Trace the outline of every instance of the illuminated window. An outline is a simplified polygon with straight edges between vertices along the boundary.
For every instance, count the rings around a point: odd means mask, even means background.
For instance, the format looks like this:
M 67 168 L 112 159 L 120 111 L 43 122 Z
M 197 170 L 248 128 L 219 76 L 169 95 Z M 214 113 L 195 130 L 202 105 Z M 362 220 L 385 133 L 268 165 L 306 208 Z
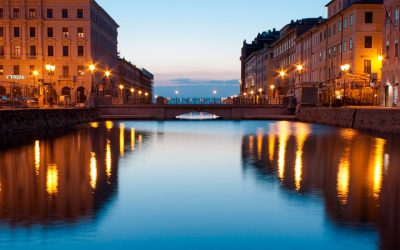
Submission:
M 364 60 L 364 73 L 371 74 L 371 60 Z
M 69 66 L 63 66 L 63 77 L 69 77 Z
M 21 46 L 19 45 L 15 45 L 14 48 L 14 56 L 20 56 L 21 54 Z
M 78 75 L 80 76 L 84 76 L 85 71 L 85 67 L 81 65 L 79 65 L 78 68 Z
M 68 38 L 69 36 L 69 31 L 67 27 L 63 27 L 62 30 L 63 38 Z
M 84 31 L 83 27 L 78 27 L 77 30 L 78 38 L 84 38 Z
M 4 66 L 2 65 L 0 65 L 0 75 L 4 75 Z

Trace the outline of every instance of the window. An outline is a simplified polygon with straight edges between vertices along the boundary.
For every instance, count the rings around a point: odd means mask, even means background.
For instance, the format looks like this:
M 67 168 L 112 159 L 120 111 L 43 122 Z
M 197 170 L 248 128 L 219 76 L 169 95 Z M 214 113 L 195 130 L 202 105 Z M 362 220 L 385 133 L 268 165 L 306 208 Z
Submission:
M 79 27 L 77 28 L 78 38 L 84 38 L 84 31 L 83 27 Z
M 353 40 L 351 37 L 349 40 L 349 49 L 352 50 L 353 48 Z
M 21 55 L 21 46 L 19 45 L 15 45 L 14 48 L 14 56 L 18 56 L 17 57 Z
M 33 71 L 35 71 L 35 66 L 34 65 L 30 65 L 29 68 L 30 75 L 33 75 Z
M 78 76 L 84 76 L 84 72 L 85 74 L 84 70 L 85 72 L 84 66 L 80 65 L 78 67 Z
M 349 18 L 350 26 L 353 26 L 353 15 L 350 15 L 350 20 Z
M 29 33 L 30 37 L 36 37 L 36 28 L 34 27 L 30 27 L 29 29 Z
M 372 36 L 365 36 L 365 39 L 364 48 L 372 48 Z
M 0 75 L 4 75 L 4 66 L 2 65 L 0 65 Z
M 371 74 L 371 60 L 364 60 L 364 73 Z
M 0 18 L 3 18 L 4 16 L 4 9 L 2 8 L 0 8 Z
M 20 75 L 20 66 L 18 65 L 14 65 L 13 69 L 14 73 L 14 75 Z
M 48 53 L 47 53 L 49 57 L 53 57 L 54 55 L 54 46 L 50 46 L 52 45 L 48 46 Z
M 62 9 L 62 18 L 68 18 L 68 9 Z
M 84 56 L 84 46 L 78 46 L 78 56 L 80 57 Z
M 14 37 L 20 37 L 20 28 L 18 27 L 14 27 L 13 31 L 14 31 L 13 35 L 14 33 Z
M 343 29 L 346 29 L 347 27 L 347 19 L 348 18 L 344 19 L 343 25 Z
M 63 38 L 68 38 L 69 36 L 69 31 L 67 27 L 63 27 L 62 30 Z
M 389 59 L 390 53 L 390 43 L 388 40 L 386 43 L 386 59 Z
M 373 12 L 365 12 L 365 23 L 373 23 Z
M 338 32 L 341 32 L 342 30 L 342 22 L 339 22 L 338 25 Z
M 47 9 L 47 18 L 53 18 L 53 9 Z
M 36 9 L 32 8 L 30 8 L 29 11 L 29 18 L 35 18 L 36 16 Z
M 395 44 L 395 56 L 396 58 L 399 57 L 399 49 L 398 42 L 396 39 Z
M 30 46 L 30 56 L 36 56 L 36 46 Z
M 84 14 L 83 13 L 83 9 L 77 9 L 77 18 L 79 19 L 83 19 Z
M 69 77 L 69 66 L 63 66 L 63 77 Z
M 347 50 L 347 43 L 345 40 L 343 43 L 343 52 L 346 52 Z
M 336 24 L 334 24 L 333 27 L 333 35 L 337 34 L 336 33 Z
M 63 56 L 65 57 L 69 56 L 69 46 L 63 46 Z
M 54 31 L 53 27 L 48 27 L 47 30 L 47 37 L 52 38 L 54 35 Z
M 36 46 L 30 46 L 30 56 L 36 56 Z
M 399 24 L 399 8 L 396 8 L 394 12 L 395 14 L 395 23 L 398 24 Z
M 14 8 L 13 11 L 13 17 L 15 18 L 19 18 L 20 14 L 20 12 L 19 8 Z
M 4 46 L 0 46 L 0 56 L 4 56 Z
M 0 37 L 4 37 L 4 27 L 0 27 Z

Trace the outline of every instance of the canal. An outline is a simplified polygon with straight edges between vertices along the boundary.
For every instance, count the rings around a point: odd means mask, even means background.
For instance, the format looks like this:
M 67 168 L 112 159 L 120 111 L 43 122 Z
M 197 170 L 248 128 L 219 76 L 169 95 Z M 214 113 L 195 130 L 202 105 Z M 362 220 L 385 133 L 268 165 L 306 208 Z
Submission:
M 366 134 L 352 130 L 303 123 L 256 121 L 237 122 L 213 121 L 130 122 L 130 121 L 93 123 L 57 135 L 39 135 L 19 140 L 3 141 L 0 156 L 0 249 L 215 249 L 395 249 L 400 247 L 400 144 L 397 138 Z

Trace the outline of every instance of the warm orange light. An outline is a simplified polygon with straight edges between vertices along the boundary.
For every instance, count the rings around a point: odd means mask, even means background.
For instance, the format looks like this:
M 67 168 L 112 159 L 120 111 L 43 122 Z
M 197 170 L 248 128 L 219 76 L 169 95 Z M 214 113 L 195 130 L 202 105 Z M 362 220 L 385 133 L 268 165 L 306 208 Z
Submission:
M 132 94 L 134 93 L 135 89 L 133 88 L 130 89 L 130 90 Z
M 120 90 L 123 90 L 124 89 L 124 85 L 120 84 L 119 86 Z
M 106 72 L 105 70 L 105 75 L 108 79 L 111 75 L 111 72 L 108 70 Z
M 301 74 L 301 72 L 303 69 L 303 65 L 299 64 L 296 66 L 297 71 L 298 70 Z
M 253 95 L 254 93 L 253 89 L 251 92 L 250 90 L 250 94 Z
M 47 71 L 52 72 L 54 72 L 56 67 L 53 65 L 49 64 L 48 63 L 45 67 Z
M 262 90 L 264 89 L 260 88 L 257 90 L 261 93 L 264 91 Z
M 90 65 L 89 66 L 89 70 L 93 73 L 95 70 L 95 66 L 96 65 L 92 64 Z
M 141 91 L 138 92 L 140 96 L 142 93 L 142 91 Z
M 378 56 L 378 61 L 382 62 L 383 60 L 383 56 L 381 55 Z
M 350 65 L 349 64 L 345 64 L 341 66 L 341 70 L 344 72 L 348 71 L 350 69 Z
M 39 72 L 36 70 L 35 69 L 32 73 L 35 77 L 38 76 Z
M 272 84 L 270 87 L 271 90 L 274 90 L 275 88 L 274 84 L 273 86 Z
M 280 77 L 283 78 L 286 76 L 286 72 L 282 70 L 279 72 Z
M 146 98 L 148 95 L 147 91 L 145 94 Z

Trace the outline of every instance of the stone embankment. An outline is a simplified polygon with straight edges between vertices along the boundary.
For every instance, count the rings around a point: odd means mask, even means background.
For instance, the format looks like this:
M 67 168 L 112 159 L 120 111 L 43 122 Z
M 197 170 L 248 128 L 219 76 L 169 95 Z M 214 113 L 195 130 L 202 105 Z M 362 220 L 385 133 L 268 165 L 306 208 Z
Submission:
M 81 124 L 98 120 L 99 118 L 99 114 L 97 110 L 93 109 L 31 109 L 27 110 L 0 110 L 0 135 L 30 132 L 57 128 L 72 127 Z
M 385 133 L 400 133 L 400 109 L 391 108 L 367 107 L 353 107 L 339 108 L 317 107 L 301 107 L 296 114 L 297 121 L 312 123 L 317 123 L 356 129 L 366 131 Z

